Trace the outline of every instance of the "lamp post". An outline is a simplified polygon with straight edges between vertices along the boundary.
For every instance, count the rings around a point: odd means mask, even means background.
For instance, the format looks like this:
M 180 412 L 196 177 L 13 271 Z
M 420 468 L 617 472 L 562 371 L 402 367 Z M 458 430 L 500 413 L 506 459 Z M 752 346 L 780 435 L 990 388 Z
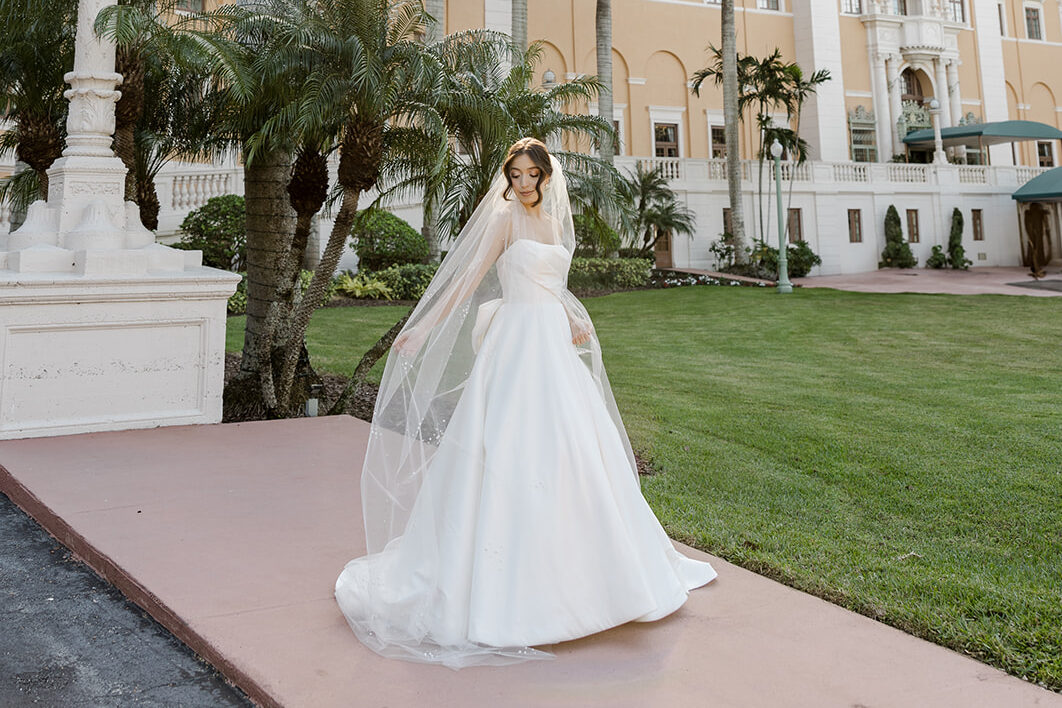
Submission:
M 947 158 L 943 148 L 940 125 L 940 117 L 941 109 L 939 101 L 935 98 L 930 100 L 929 106 L 933 125 L 935 150 L 933 164 L 947 164 Z
M 787 246 L 785 242 L 785 225 L 783 219 L 783 205 L 780 160 L 783 149 L 779 141 L 775 139 L 771 146 L 770 151 L 774 161 L 774 165 L 776 188 L 776 195 L 778 219 L 778 233 L 779 245 L 778 266 L 779 272 L 777 284 L 777 293 L 792 293 L 793 289 L 788 277 L 787 256 Z

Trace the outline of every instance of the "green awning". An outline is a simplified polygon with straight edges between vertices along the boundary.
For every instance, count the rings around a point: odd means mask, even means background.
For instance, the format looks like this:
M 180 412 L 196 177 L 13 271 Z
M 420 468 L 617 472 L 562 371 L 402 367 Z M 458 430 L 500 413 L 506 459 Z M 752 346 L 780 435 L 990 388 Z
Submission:
M 1023 202 L 1062 202 L 1062 166 L 1045 172 L 1030 180 L 1012 194 L 1012 199 Z
M 940 129 L 943 146 L 964 145 L 974 147 L 1031 140 L 1051 140 L 1062 139 L 1062 130 L 1041 122 L 1021 120 L 1004 121 L 956 126 Z M 910 132 L 902 141 L 913 147 L 925 147 L 932 148 L 934 144 L 934 133 L 931 128 Z

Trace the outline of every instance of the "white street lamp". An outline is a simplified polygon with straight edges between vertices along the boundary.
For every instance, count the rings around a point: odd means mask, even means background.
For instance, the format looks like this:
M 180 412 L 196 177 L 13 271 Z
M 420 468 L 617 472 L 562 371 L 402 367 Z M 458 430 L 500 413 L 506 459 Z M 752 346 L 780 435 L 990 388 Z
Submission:
M 943 148 L 940 125 L 940 116 L 941 110 L 939 101 L 934 97 L 929 103 L 930 112 L 932 117 L 932 121 L 934 134 L 934 143 L 935 147 L 933 164 L 947 164 L 947 158 Z
M 774 161 L 778 220 L 778 240 L 779 244 L 778 265 L 779 272 L 777 286 L 777 293 L 792 293 L 793 289 L 788 277 L 787 258 L 787 245 L 785 241 L 785 224 L 783 220 L 783 205 L 780 160 L 784 148 L 776 138 L 769 149 Z

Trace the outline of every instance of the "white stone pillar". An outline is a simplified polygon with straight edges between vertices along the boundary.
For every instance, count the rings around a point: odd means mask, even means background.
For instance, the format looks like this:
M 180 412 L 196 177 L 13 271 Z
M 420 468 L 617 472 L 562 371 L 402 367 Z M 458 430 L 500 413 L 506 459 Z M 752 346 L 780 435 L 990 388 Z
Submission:
M 873 100 L 873 105 L 876 123 L 876 132 L 878 161 L 888 161 L 895 152 L 893 143 L 894 137 L 894 130 L 890 129 L 890 110 L 886 62 L 886 55 L 875 53 L 871 55 Z
M 953 59 L 947 62 L 947 78 L 948 94 L 950 105 L 952 125 L 958 125 L 963 116 L 958 71 L 958 60 Z
M 829 69 L 831 80 L 819 86 L 816 93 L 811 95 L 802 111 L 801 130 L 806 133 L 811 160 L 844 161 L 849 158 L 847 120 L 844 91 L 843 58 L 841 50 L 839 20 L 836 0 L 803 0 L 792 4 L 796 59 L 807 74 L 820 69 Z
M 954 124 L 951 114 L 945 63 L 940 57 L 934 59 L 936 91 L 935 97 L 938 101 L 940 105 L 940 122 L 941 128 L 950 127 Z
M 887 58 L 886 67 L 888 90 L 890 126 L 890 134 L 892 138 L 893 155 L 904 151 L 903 136 L 899 134 L 898 123 L 902 114 L 902 103 L 901 99 L 902 93 L 901 78 L 898 70 L 902 59 L 899 55 L 891 55 Z
M 0 256 L 0 436 L 4 439 L 194 423 L 213 423 L 221 420 L 226 302 L 240 280 L 238 275 L 201 266 L 201 251 L 182 251 L 156 244 L 154 234 L 142 226 L 136 204 L 124 201 L 125 166 L 111 151 L 120 76 L 114 72 L 115 46 L 96 37 L 93 26 L 99 11 L 114 0 L 80 0 L 73 70 L 63 78 L 70 84 L 67 147 L 49 170 L 49 198 L 31 203 L 23 226 L 9 236 Z
M 1004 121 L 1009 119 L 1008 111 L 1002 42 L 998 28 L 998 0 L 969 0 L 975 25 L 978 29 L 976 36 L 980 73 L 979 79 L 982 102 L 982 121 L 987 122 Z M 1003 144 L 990 147 L 991 161 L 994 165 L 1013 165 L 1011 145 Z

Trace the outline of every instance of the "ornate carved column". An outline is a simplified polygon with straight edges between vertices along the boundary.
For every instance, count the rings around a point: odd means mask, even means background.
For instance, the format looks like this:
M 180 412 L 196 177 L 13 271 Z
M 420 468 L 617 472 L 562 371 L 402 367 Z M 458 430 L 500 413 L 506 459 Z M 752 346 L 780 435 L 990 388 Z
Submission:
M 955 59 L 947 61 L 947 82 L 952 121 L 952 125 L 957 125 L 963 116 L 960 87 L 958 73 L 958 67 L 959 61 Z
M 933 60 L 935 71 L 936 97 L 940 105 L 940 122 L 942 128 L 954 125 L 951 113 L 951 107 L 948 95 L 948 85 L 944 60 L 938 57 Z
M 873 79 L 873 103 L 876 120 L 876 135 L 878 146 L 878 161 L 887 161 L 895 153 L 894 138 L 895 130 L 890 127 L 890 111 L 889 94 L 886 65 L 887 61 L 887 55 L 876 53 L 871 56 Z
M 886 63 L 889 103 L 890 136 L 892 137 L 893 154 L 903 151 L 902 135 L 898 134 L 898 124 L 902 111 L 901 97 L 902 93 L 901 78 L 899 72 L 899 66 L 902 60 L 901 56 L 893 54 L 888 57 Z

